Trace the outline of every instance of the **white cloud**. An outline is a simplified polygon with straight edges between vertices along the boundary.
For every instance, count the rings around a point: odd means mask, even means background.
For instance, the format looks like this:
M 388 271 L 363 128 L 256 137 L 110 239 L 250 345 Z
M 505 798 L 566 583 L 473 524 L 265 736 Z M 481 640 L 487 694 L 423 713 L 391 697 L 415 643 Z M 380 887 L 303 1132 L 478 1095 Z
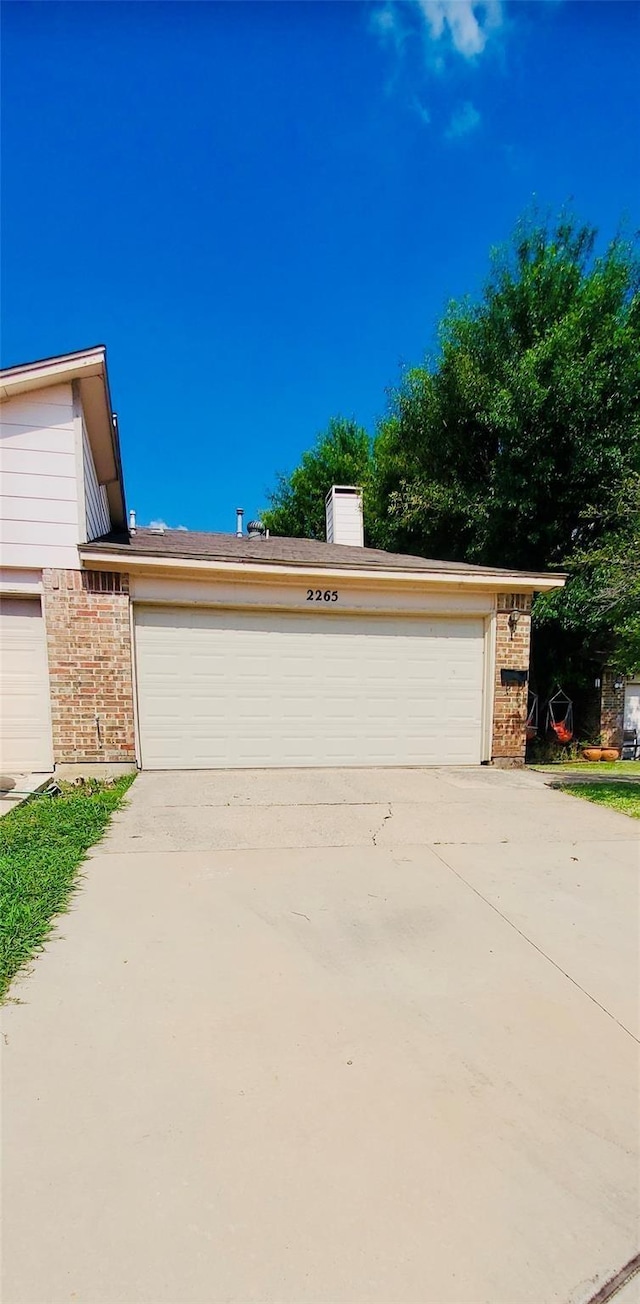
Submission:
M 188 532 L 189 528 L 182 524 L 180 524 L 174 527 L 170 525 L 163 519 L 152 519 L 145 528 L 158 531 L 174 530 Z
M 370 28 L 382 44 L 392 51 L 396 73 L 393 84 L 395 91 L 400 77 L 408 83 L 407 103 L 425 127 L 441 122 L 443 111 L 450 112 L 450 104 L 443 103 L 447 72 L 457 63 L 473 64 L 485 50 L 489 41 L 503 25 L 503 0 L 379 0 L 370 8 Z M 449 140 L 459 139 L 477 130 L 481 122 L 481 114 L 470 101 L 464 101 L 450 116 L 444 135 Z M 409 93 L 412 83 L 416 93 Z M 428 77 L 428 91 L 424 74 Z
M 413 107 L 424 125 L 427 126 L 431 125 L 431 113 L 416 96 L 413 101 Z
M 430 39 L 435 42 L 448 41 L 456 52 L 467 59 L 473 58 L 484 51 L 491 30 L 497 29 L 502 24 L 502 9 L 501 0 L 415 0 L 426 26 Z
M 384 3 L 375 3 L 371 10 L 369 25 L 384 45 L 392 45 L 398 53 L 418 23 L 426 36 L 430 46 L 439 46 L 442 51 L 450 50 L 468 60 L 473 59 L 484 51 L 491 33 L 501 27 L 503 19 L 502 6 L 503 0 L 384 0 Z M 442 64 L 441 55 L 438 62 Z
M 377 3 L 371 11 L 370 24 L 372 30 L 379 38 L 383 44 L 390 44 L 399 52 L 407 34 L 398 9 L 391 0 L 383 4 Z
M 459 139 L 477 130 L 481 122 L 481 114 L 470 101 L 466 101 L 453 113 L 445 134 L 449 140 Z

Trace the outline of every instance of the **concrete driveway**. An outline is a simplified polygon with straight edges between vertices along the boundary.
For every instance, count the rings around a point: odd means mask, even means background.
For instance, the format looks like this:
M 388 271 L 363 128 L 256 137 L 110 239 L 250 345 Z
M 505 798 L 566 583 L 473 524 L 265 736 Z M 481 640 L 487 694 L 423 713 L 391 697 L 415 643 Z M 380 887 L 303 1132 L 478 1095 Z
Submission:
M 638 826 L 627 818 L 546 788 L 537 776 L 488 770 L 144 773 L 87 869 L 71 913 L 3 1012 L 5 1304 L 308 1304 L 575 1304 L 588 1299 L 638 1250 Z M 637 1300 L 637 1277 L 619 1298 Z

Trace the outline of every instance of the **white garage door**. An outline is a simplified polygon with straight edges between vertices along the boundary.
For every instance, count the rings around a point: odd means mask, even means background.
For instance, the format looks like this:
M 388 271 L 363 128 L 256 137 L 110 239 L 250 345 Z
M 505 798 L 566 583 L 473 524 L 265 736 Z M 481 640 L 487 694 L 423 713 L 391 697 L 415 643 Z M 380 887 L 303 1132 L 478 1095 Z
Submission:
M 376 765 L 478 763 L 481 759 L 483 679 L 483 623 L 481 619 L 431 619 L 234 613 L 176 608 L 136 608 L 136 636 L 142 764 L 149 768 L 175 768 Z
M 0 603 L 0 768 L 4 774 L 46 771 L 52 768 L 52 752 L 49 709 L 49 686 L 44 628 L 39 599 L 1 598 Z

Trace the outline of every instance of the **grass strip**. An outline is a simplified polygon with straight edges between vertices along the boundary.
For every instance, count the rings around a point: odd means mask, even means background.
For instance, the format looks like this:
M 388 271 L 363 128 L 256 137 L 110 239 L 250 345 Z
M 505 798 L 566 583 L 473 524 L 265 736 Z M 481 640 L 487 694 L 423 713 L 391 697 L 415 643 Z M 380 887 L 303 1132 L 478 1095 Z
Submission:
M 573 762 L 551 762 L 547 764 L 535 764 L 527 767 L 535 771 L 550 773 L 573 773 L 588 774 L 593 776 L 595 782 L 600 775 L 625 776 L 640 779 L 640 761 L 618 761 L 609 762 L 602 761 L 598 762 L 577 761 Z
M 0 1000 L 4 996 L 15 973 L 42 945 L 52 929 L 54 916 L 66 909 L 87 852 L 101 837 L 113 812 L 120 806 L 135 775 L 127 775 L 111 783 L 92 783 L 79 787 L 64 786 L 61 796 L 37 795 L 0 818 Z
M 640 786 L 609 780 L 602 782 L 584 782 L 564 785 L 558 789 L 579 798 L 603 805 L 636 819 L 640 819 Z

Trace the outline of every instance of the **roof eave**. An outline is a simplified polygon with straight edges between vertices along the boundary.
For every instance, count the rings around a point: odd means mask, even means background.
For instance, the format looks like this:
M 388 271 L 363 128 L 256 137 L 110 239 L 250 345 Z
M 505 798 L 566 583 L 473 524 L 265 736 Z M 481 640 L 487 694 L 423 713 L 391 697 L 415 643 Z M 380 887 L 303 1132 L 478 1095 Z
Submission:
M 0 371 L 0 397 L 9 398 L 21 393 L 94 375 L 101 375 L 106 369 L 106 346 L 98 345 L 90 349 L 6 368 Z
M 208 575 L 235 578 L 283 578 L 299 581 L 306 577 L 327 581 L 359 580 L 367 584 L 377 583 L 451 588 L 457 586 L 494 591 L 511 591 L 525 593 L 546 591 L 564 586 L 566 576 L 517 572 L 441 570 L 403 570 L 347 566 L 335 567 L 305 562 L 263 562 L 191 557 L 133 553 L 125 546 L 102 549 L 95 545 L 79 548 L 81 560 L 87 568 L 115 570 L 132 573 L 168 573 Z

